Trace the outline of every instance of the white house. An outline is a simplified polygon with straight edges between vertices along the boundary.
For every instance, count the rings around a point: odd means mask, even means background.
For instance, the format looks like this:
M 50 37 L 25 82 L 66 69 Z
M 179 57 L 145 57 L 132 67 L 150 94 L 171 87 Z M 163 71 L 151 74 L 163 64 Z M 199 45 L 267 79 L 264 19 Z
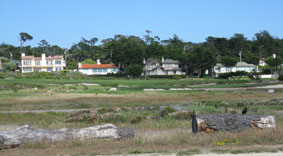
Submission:
M 0 58 L 0 72 L 3 72 L 2 62 Z
M 266 59 L 265 58 L 261 58 L 259 62 L 260 67 L 261 66 L 265 66 L 266 65 L 266 61 L 265 63 Z M 276 53 L 272 54 L 272 58 L 275 59 L 276 58 L 276 54 L 274 54 Z
M 237 62 L 237 64 L 235 66 L 231 67 L 226 67 L 221 64 L 222 63 L 217 63 L 216 66 L 215 65 L 213 69 L 214 69 L 215 77 L 219 77 L 220 74 L 222 74 L 230 72 L 235 72 L 239 71 L 252 72 L 253 70 L 257 70 L 258 72 L 257 66 L 252 64 L 249 64 L 245 62 Z
M 79 63 L 78 66 L 78 71 L 85 75 L 106 75 L 110 73 L 116 74 L 119 70 L 119 68 L 114 64 L 101 64 L 99 59 L 98 61 L 97 59 L 97 64 L 83 64 Z
M 58 55 L 51 57 L 46 57 L 45 53 L 44 55 L 43 53 L 41 57 L 27 56 L 25 56 L 25 53 L 22 53 L 21 56 L 21 61 L 20 68 L 22 73 L 35 72 L 33 71 L 42 72 L 46 72 L 59 71 L 63 70 L 66 66 L 64 58 L 62 55 Z
M 184 74 L 180 68 L 179 67 L 179 61 L 175 60 L 169 59 L 164 60 L 164 58 L 163 56 L 161 62 L 158 61 L 153 59 L 144 60 L 144 70 L 146 75 L 182 75 Z
M 259 62 L 260 67 L 261 66 L 265 66 L 266 65 L 265 58 L 261 58 Z

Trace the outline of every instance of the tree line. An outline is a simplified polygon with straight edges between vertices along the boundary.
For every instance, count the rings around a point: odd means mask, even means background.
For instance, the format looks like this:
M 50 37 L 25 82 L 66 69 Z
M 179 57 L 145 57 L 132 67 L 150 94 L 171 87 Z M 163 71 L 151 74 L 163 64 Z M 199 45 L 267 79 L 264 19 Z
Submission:
M 273 36 L 267 31 L 265 30 L 255 34 L 252 40 L 247 39 L 243 34 L 236 34 L 229 38 L 208 36 L 205 41 L 201 43 L 185 42 L 176 35 L 174 35 L 170 38 L 162 41 L 159 36 L 152 36 L 151 31 L 147 30 L 142 38 L 137 36 L 116 35 L 111 38 L 104 39 L 98 44 L 99 39 L 95 37 L 89 39 L 81 38 L 80 42 L 73 44 L 68 50 L 57 45 L 51 45 L 45 40 L 41 40 L 36 48 L 26 45 L 28 41 L 33 39 L 32 35 L 24 32 L 19 34 L 20 38 L 19 47 L 3 43 L 0 46 L 0 55 L 9 58 L 11 54 L 15 60 L 20 60 L 21 52 L 39 57 L 43 53 L 53 56 L 54 55 L 62 55 L 66 54 L 67 62 L 67 69 L 73 69 L 77 68 L 77 62 L 92 62 L 91 60 L 100 59 L 102 63 L 113 63 L 120 66 L 124 70 L 128 69 L 142 71 L 143 63 L 144 59 L 152 58 L 161 60 L 162 56 L 169 59 L 180 60 L 180 67 L 189 75 L 194 75 L 196 74 L 201 77 L 208 70 L 217 63 L 221 63 L 227 66 L 234 66 L 239 60 L 239 52 L 242 56 L 242 61 L 253 64 L 258 65 L 260 58 L 270 58 L 274 52 L 277 56 L 277 61 L 270 59 L 266 62 L 271 62 L 272 66 L 282 63 L 283 51 L 283 40 Z M 264 71 L 270 71 L 274 68 L 265 67 Z

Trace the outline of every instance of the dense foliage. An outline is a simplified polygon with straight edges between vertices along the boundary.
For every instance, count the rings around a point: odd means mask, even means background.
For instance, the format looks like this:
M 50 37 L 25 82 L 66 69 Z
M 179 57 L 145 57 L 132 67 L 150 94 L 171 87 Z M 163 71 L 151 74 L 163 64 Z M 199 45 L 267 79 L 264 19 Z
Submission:
M 98 38 L 92 38 L 89 40 L 83 38 L 78 43 L 74 44 L 68 49 L 62 48 L 56 45 L 51 45 L 45 40 L 41 40 L 38 47 L 32 47 L 28 45 L 24 46 L 26 42 L 33 39 L 32 35 L 23 32 L 19 34 L 20 38 L 19 47 L 3 43 L 0 46 L 0 56 L 10 58 L 11 54 L 14 60 L 19 60 L 21 55 L 20 52 L 24 52 L 28 55 L 40 56 L 43 52 L 49 55 L 62 55 L 66 54 L 67 62 L 67 69 L 72 69 L 76 68 L 77 62 L 82 62 L 91 63 L 88 61 L 100 59 L 102 63 L 113 63 L 119 66 L 126 71 L 133 64 L 143 66 L 143 60 L 150 58 L 159 59 L 163 56 L 167 59 L 179 60 L 182 70 L 186 72 L 189 75 L 197 75 L 202 78 L 206 70 L 211 71 L 211 67 L 218 62 L 228 66 L 234 66 L 239 60 L 239 53 L 242 53 L 242 61 L 257 65 L 260 58 L 269 58 L 274 53 L 276 53 L 278 59 L 267 59 L 267 64 L 271 67 L 264 67 L 266 68 L 265 72 L 276 72 L 277 70 L 274 66 L 282 63 L 283 53 L 283 40 L 272 36 L 268 31 L 263 31 L 256 33 L 253 39 L 249 40 L 242 34 L 235 34 L 231 38 L 215 37 L 210 36 L 206 38 L 206 41 L 202 43 L 197 43 L 185 42 L 176 35 L 166 40 L 162 40 L 157 36 L 151 36 L 151 31 L 147 30 L 143 38 L 135 36 L 115 35 L 113 38 L 103 39 L 98 46 Z

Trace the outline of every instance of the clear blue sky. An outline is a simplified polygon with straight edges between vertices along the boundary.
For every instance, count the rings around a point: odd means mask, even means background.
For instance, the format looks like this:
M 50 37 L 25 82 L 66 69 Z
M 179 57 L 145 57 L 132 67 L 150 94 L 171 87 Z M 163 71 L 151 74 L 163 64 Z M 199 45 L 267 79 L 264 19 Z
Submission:
M 100 40 L 113 37 L 115 34 L 134 35 L 141 37 L 145 34 L 145 30 L 152 30 L 152 36 L 158 35 L 162 40 L 167 39 L 175 34 L 185 41 L 202 42 L 209 36 L 230 38 L 235 33 L 241 33 L 250 39 L 258 32 L 265 30 L 269 31 L 272 35 L 279 38 L 283 38 L 283 0 L 0 0 L 0 43 L 6 43 L 19 46 L 18 34 L 21 32 L 27 32 L 33 36 L 34 40 L 26 42 L 25 45 L 38 46 L 38 42 L 43 39 L 47 40 L 50 44 L 70 48 L 72 44 L 77 43 L 82 37 L 89 39 L 96 36 Z

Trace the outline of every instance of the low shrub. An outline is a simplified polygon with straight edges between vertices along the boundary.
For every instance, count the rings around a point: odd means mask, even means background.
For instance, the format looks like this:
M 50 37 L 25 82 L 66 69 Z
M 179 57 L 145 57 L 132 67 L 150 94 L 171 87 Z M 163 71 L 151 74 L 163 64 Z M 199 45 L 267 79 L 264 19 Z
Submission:
M 167 116 L 167 115 L 176 111 L 176 110 L 169 106 L 167 107 L 163 110 L 160 112 L 160 116 L 163 117 Z
M 182 78 L 186 78 L 186 75 L 149 75 L 151 76 L 147 76 L 147 78 L 154 78 L 167 79 Z
M 178 80 L 182 78 L 179 76 L 174 76 L 173 75 L 172 79 Z
M 183 112 L 176 112 L 168 115 L 171 117 L 177 120 L 190 120 L 192 118 L 193 112 L 185 111 L 181 111 Z
M 143 117 L 142 116 L 138 116 L 134 118 L 129 122 L 132 124 L 136 124 L 140 123 L 143 119 Z

